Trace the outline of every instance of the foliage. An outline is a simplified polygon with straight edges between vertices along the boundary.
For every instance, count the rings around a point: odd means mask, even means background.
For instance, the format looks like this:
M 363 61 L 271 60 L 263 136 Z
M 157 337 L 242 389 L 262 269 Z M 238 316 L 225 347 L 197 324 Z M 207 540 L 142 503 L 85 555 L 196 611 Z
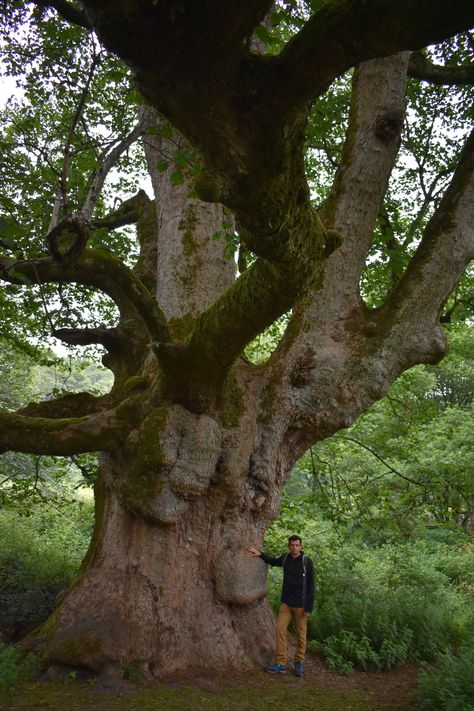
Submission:
M 335 533 L 320 523 L 319 532 L 311 520 L 306 519 L 299 508 L 299 522 L 294 515 L 289 526 L 277 520 L 267 536 L 269 550 L 284 550 L 283 542 L 289 534 L 297 531 L 302 535 L 305 550 L 315 561 L 317 584 L 316 608 L 309 622 L 308 635 L 314 640 L 313 649 L 324 652 L 330 666 L 347 674 L 355 667 L 367 669 L 387 669 L 404 664 L 411 659 L 434 659 L 447 648 L 463 641 L 474 618 L 474 547 L 469 541 L 455 546 L 421 540 L 371 547 L 360 541 L 340 543 Z M 275 609 L 279 603 L 281 576 L 279 569 L 269 569 L 270 600 Z
M 1 642 L 0 643 L 0 691 L 4 691 L 10 687 L 16 682 L 18 676 L 17 669 L 18 652 L 12 647 L 8 647 Z
M 439 202 L 458 160 L 461 148 L 460 137 L 467 135 L 474 118 L 472 95 L 472 86 L 451 87 L 434 85 L 409 79 L 407 94 L 407 114 L 398 158 L 378 221 L 361 284 L 367 302 L 372 306 L 381 304 L 388 290 L 399 280 L 420 240 L 423 229 Z M 472 39 L 469 33 L 463 33 L 439 45 L 429 48 L 426 55 L 434 62 L 447 61 L 447 65 L 465 61 L 472 61 Z M 448 305 L 447 312 L 453 307 L 461 309 L 461 318 L 472 314 L 472 270 L 464 277 Z
M 48 508 L 38 509 L 28 517 L 24 517 L 13 511 L 0 512 L 0 538 L 2 542 L 0 553 L 0 627 L 8 637 L 17 639 L 43 621 L 53 609 L 57 595 L 69 585 L 77 571 L 87 548 L 91 533 L 92 502 L 83 501 L 79 504 L 70 504 L 65 514 Z
M 353 520 L 361 538 L 369 536 L 373 542 L 403 539 L 415 534 L 438 536 L 445 530 L 470 527 L 474 512 L 474 462 L 471 441 L 474 393 L 474 384 L 472 326 L 454 323 L 447 329 L 451 344 L 450 354 L 437 366 L 418 366 L 403 374 L 390 389 L 386 397 L 377 403 L 350 428 L 312 447 L 298 465 L 289 486 L 294 496 L 310 495 L 314 504 L 337 525 Z
M 9 646 L 0 641 L 0 693 L 9 689 L 19 682 L 27 681 L 35 679 L 38 675 L 40 667 L 39 659 L 34 653 L 30 653 L 22 657 L 19 651 L 12 646 Z
M 2 189 L 0 197 L 0 235 L 3 247 L 19 258 L 37 256 L 44 252 L 44 236 L 47 232 L 64 171 L 67 175 L 67 197 L 69 209 L 76 210 L 82 206 L 93 173 L 101 164 L 104 153 L 129 133 L 136 120 L 136 101 L 128 73 L 120 61 L 100 48 L 95 37 L 82 29 L 64 22 L 52 11 L 18 4 L 17 10 L 11 9 L 3 19 L 0 35 L 0 56 L 4 73 L 15 79 L 19 91 L 1 112 L 0 147 L 0 170 L 2 174 Z M 22 341 L 26 332 L 45 339 L 53 322 L 55 328 L 88 322 L 111 323 L 116 319 L 116 309 L 111 300 L 88 287 L 45 284 L 38 288 L 30 285 L 28 289 L 6 286 L 0 293 L 4 334 Z M 97 208 L 96 217 L 101 217 L 109 204 L 116 206 L 117 194 L 129 193 L 138 187 L 137 176 L 144 168 L 143 153 L 133 146 L 119 161 L 119 170 L 109 179 Z M 109 232 L 96 228 L 89 243 L 93 247 L 108 246 L 126 260 L 136 258 L 135 241 L 128 229 Z M 87 100 L 80 110 L 82 97 Z
M 2 340 L 0 354 L 0 367 L 4 376 L 0 383 L 0 401 L 5 409 L 14 410 L 29 402 L 61 395 L 66 392 L 84 391 L 99 395 L 111 389 L 111 373 L 88 360 L 62 359 L 49 352 L 38 348 L 27 351 Z M 0 456 L 0 502 L 2 507 L 28 514 L 40 503 L 62 508 L 77 498 L 77 489 L 93 485 L 97 468 L 97 457 L 88 453 L 69 458 L 43 456 L 6 452 Z
M 442 654 L 436 667 L 432 667 L 424 672 L 420 677 L 419 699 L 420 709 L 439 711 L 457 711 L 461 709 L 465 711 L 474 711 L 474 639 L 472 635 L 460 648 L 457 654 L 449 650 Z

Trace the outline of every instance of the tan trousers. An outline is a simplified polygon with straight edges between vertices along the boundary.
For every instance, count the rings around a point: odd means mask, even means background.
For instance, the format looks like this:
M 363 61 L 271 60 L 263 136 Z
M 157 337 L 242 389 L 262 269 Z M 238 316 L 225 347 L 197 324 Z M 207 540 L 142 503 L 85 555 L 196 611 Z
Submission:
M 296 626 L 297 640 L 297 646 L 295 656 L 295 660 L 304 661 L 306 648 L 307 622 L 307 618 L 305 614 L 304 608 L 291 608 L 283 602 L 280 607 L 277 621 L 276 640 L 277 664 L 286 665 L 286 652 L 287 630 L 289 624 L 293 618 Z

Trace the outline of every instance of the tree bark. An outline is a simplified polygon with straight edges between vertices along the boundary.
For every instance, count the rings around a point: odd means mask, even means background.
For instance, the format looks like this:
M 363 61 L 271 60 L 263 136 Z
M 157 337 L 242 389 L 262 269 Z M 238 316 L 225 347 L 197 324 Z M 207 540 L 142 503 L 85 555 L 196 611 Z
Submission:
M 177 405 L 153 414 L 140 432 L 138 441 L 102 457 L 102 471 L 96 486 L 96 517 L 93 538 L 79 577 L 42 631 L 45 657 L 52 668 L 59 665 L 86 669 L 95 675 L 113 676 L 134 663 L 144 679 L 192 670 L 245 669 L 270 661 L 273 651 L 273 617 L 266 599 L 266 565 L 246 552 L 247 545 L 261 544 L 264 531 L 277 508 L 277 489 L 263 493 L 262 482 L 249 472 L 251 436 L 256 427 L 255 418 L 244 417 L 240 426 L 230 432 L 209 415 L 196 415 Z

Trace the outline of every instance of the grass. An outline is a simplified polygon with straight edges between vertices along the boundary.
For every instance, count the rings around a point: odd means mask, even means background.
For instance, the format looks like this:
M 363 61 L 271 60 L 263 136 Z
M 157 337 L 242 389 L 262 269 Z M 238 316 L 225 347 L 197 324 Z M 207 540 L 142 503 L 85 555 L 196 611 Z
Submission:
M 49 711 L 100 711 L 157 711 L 187 711 L 191 709 L 213 711 L 289 711 L 341 711 L 415 711 L 416 706 L 410 707 L 408 699 L 393 699 L 395 705 L 390 705 L 382 693 L 373 698 L 374 690 L 362 687 L 356 690 L 352 688 L 329 688 L 289 676 L 282 678 L 269 677 L 260 671 L 245 677 L 239 674 L 233 683 L 228 679 L 210 682 L 212 691 L 201 688 L 203 680 L 192 680 L 171 684 L 160 684 L 151 688 L 130 685 L 131 693 L 102 694 L 97 692 L 93 683 L 54 683 L 48 682 L 26 683 L 0 698 L 0 707 L 6 711 L 32 711 L 37 708 Z M 383 692 L 383 675 L 379 681 Z

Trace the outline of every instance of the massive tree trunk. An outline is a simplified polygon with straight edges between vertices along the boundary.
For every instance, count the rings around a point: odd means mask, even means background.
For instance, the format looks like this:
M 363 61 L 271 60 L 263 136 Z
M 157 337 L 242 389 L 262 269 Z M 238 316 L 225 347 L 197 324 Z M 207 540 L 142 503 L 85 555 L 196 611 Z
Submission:
M 242 669 L 270 659 L 273 639 L 273 620 L 267 603 L 264 565 L 244 552 L 247 542 L 261 539 L 264 519 L 255 520 L 251 509 L 226 513 L 223 496 L 183 499 L 170 488 L 153 498 L 147 495 L 147 506 L 157 510 L 147 517 L 131 512 L 115 489 L 115 482 L 127 475 L 120 457 L 108 456 L 97 486 L 97 519 L 92 545 L 80 576 L 54 615 L 54 629 L 44 650 L 50 666 L 63 665 L 89 669 L 93 675 L 112 675 L 135 663 L 143 678 L 171 674 L 185 670 L 231 668 Z M 181 450 L 181 472 L 186 476 L 197 466 L 196 478 L 202 476 L 203 461 L 216 461 L 217 447 L 201 442 L 198 461 L 196 450 L 188 445 Z M 204 418 L 204 426 L 182 412 L 177 414 L 181 422 L 212 437 L 216 432 L 209 418 Z
M 132 204 L 141 251 L 135 269 L 128 269 L 112 256 L 87 248 L 63 262 L 50 258 L 0 264 L 2 277 L 14 282 L 20 273 L 34 281 L 74 281 L 98 287 L 114 298 L 121 312 L 117 328 L 60 333 L 70 343 L 100 342 L 109 350 L 104 361 L 116 374 L 112 393 L 101 398 L 71 396 L 1 417 L 0 447 L 57 454 L 102 450 L 102 470 L 96 486 L 95 530 L 80 576 L 39 633 L 47 663 L 89 669 L 95 674 L 114 674 L 135 662 L 146 677 L 189 669 L 244 668 L 269 660 L 273 650 L 273 620 L 266 596 L 265 565 L 245 552 L 248 545 L 261 545 L 265 529 L 278 512 L 280 492 L 295 463 L 309 445 L 350 424 L 407 368 L 419 362 L 437 362 L 447 349 L 437 314 L 473 253 L 468 224 L 473 218 L 474 147 L 470 138 L 448 190 L 403 278 L 395 284 L 382 307 L 370 310 L 361 297 L 359 284 L 376 220 L 397 153 L 404 116 L 405 80 L 409 57 L 406 52 L 361 63 L 355 71 L 348 135 L 332 192 L 320 216 L 311 206 L 303 165 L 304 127 L 308 101 L 322 92 L 329 81 L 354 62 L 420 45 L 438 29 L 443 4 L 438 2 L 429 28 L 413 33 L 397 25 L 392 31 L 362 19 L 367 46 L 348 40 L 339 53 L 331 50 L 352 26 L 355 3 L 330 3 L 276 59 L 243 54 L 243 40 L 271 3 L 242 3 L 236 21 L 204 48 L 192 17 L 168 16 L 164 3 L 145 3 L 133 21 L 148 39 L 139 44 L 129 38 L 126 18 L 130 6 L 120 3 L 122 14 L 88 0 L 82 3 L 105 42 L 133 66 L 143 94 L 198 146 L 205 168 L 193 187 L 207 203 L 190 196 L 190 178 L 173 187 L 169 171 L 156 173 L 157 156 L 189 150 L 178 133 L 170 144 L 155 131 L 144 139 L 155 195 L 154 203 L 140 193 Z M 237 214 L 240 241 L 257 256 L 254 263 L 236 279 L 232 260 L 224 258 L 224 241 L 211 238 L 222 229 L 224 215 L 220 199 Z M 281 342 L 266 364 L 256 367 L 241 355 L 245 346 L 290 307 L 293 313 Z M 146 30 L 146 22 L 156 23 L 157 31 L 179 34 L 163 48 Z M 201 19 L 218 12 L 221 5 L 209 2 Z M 57 229 L 75 230 L 74 221 L 68 220 Z M 209 66 L 218 67 L 208 82 Z

